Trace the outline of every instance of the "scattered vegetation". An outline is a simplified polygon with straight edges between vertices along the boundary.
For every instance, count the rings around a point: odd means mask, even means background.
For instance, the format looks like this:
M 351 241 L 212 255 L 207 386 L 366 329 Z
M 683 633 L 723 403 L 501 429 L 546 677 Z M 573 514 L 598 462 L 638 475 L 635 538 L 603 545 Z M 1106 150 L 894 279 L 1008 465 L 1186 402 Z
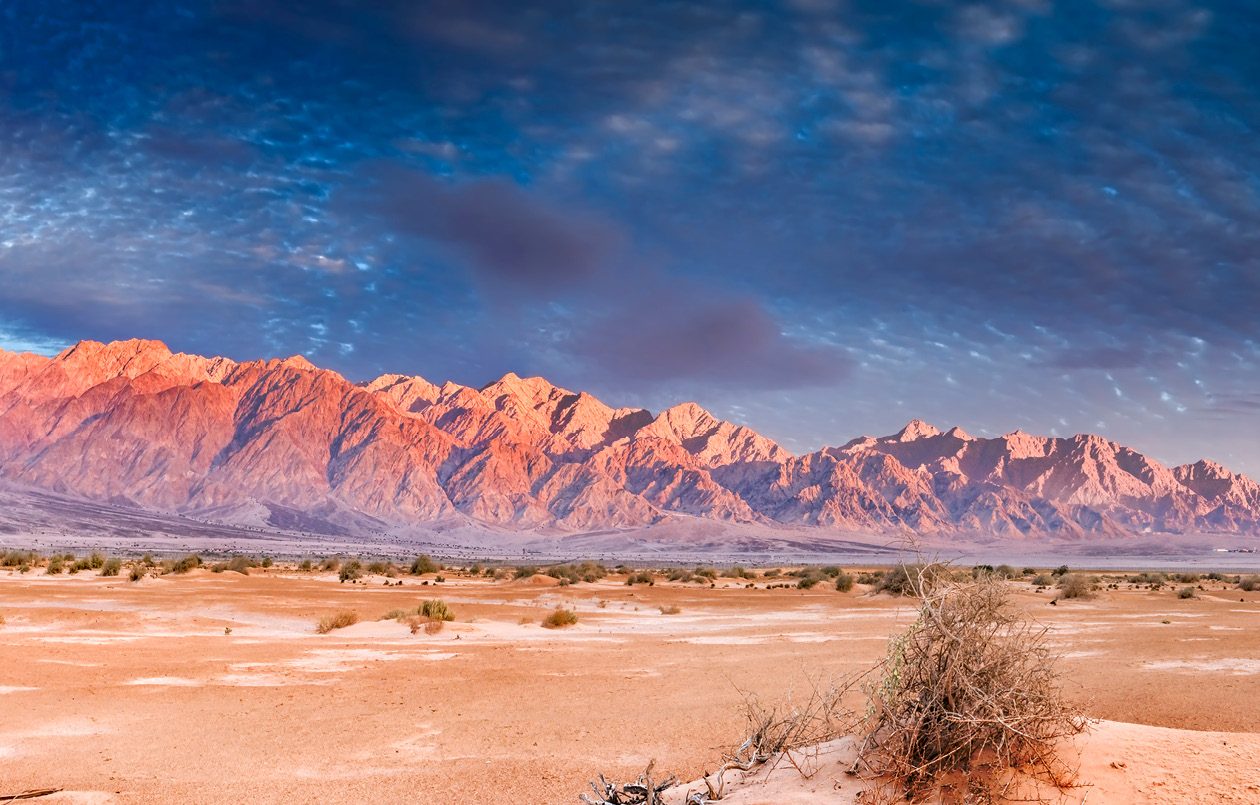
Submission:
M 325 634 L 337 629 L 343 628 L 356 624 L 359 619 L 357 613 L 353 611 L 342 611 L 334 614 L 321 617 L 316 626 L 316 632 L 320 634 Z
M 947 580 L 951 574 L 943 564 L 937 563 L 908 565 L 900 564 L 884 572 L 874 584 L 875 591 L 898 596 L 909 596 L 922 597 L 924 590 L 923 585 L 933 586 Z
M 62 573 L 64 569 L 64 559 L 58 555 L 54 555 L 48 561 L 45 572 L 48 575 L 58 575 Z
M 543 619 L 541 625 L 545 628 L 553 629 L 566 627 L 574 625 L 578 622 L 578 617 L 576 612 L 572 609 L 566 608 L 562 606 L 558 606 L 549 614 Z
M 537 566 L 529 565 L 515 566 L 514 573 L 514 579 L 523 579 L 531 577 L 539 573 L 539 569 Z
M 552 577 L 571 584 L 582 582 L 593 583 L 609 575 L 607 570 L 601 563 L 587 561 L 577 564 L 565 564 L 552 566 L 547 569 L 546 574 Z
M 354 582 L 363 576 L 362 564 L 359 560 L 355 559 L 346 562 L 340 565 L 339 580 L 342 584 L 348 581 Z
M 645 584 L 650 586 L 654 586 L 654 577 L 650 572 L 644 571 L 640 571 L 636 573 L 628 573 L 625 583 L 626 586 L 632 586 L 636 584 Z
M 184 574 L 202 565 L 202 560 L 200 556 L 195 555 L 189 555 L 179 560 L 167 560 L 162 563 L 162 573 Z
M 1260 575 L 1250 575 L 1240 579 L 1237 584 L 1238 588 L 1243 591 L 1250 592 L 1260 590 Z
M 249 569 L 257 564 L 254 561 L 246 557 L 237 555 L 232 557 L 227 561 L 218 562 L 211 565 L 210 570 L 214 573 L 221 573 L 229 571 L 236 572 L 243 575 L 249 575 Z
M 122 561 L 117 558 L 110 558 L 102 563 L 99 574 L 101 576 L 108 576 L 106 577 L 118 576 L 122 566 Z
M 0 566 L 18 568 L 25 566 L 29 569 L 30 566 L 38 564 L 42 558 L 38 554 L 32 551 L 14 550 L 8 550 L 0 559 Z

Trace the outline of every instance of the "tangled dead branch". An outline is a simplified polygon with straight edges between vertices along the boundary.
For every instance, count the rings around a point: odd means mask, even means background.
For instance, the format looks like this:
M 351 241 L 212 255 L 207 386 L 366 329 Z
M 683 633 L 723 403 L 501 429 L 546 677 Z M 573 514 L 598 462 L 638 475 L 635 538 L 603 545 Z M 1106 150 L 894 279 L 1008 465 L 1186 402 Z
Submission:
M 677 778 L 672 776 L 658 783 L 654 781 L 652 775 L 656 760 L 652 760 L 634 783 L 619 784 L 611 783 L 601 774 L 597 783 L 593 781 L 590 784 L 597 798 L 593 798 L 587 794 L 580 795 L 580 799 L 588 805 L 662 805 L 661 793 L 677 784 Z
M 1065 702 L 1059 689 L 1053 657 L 1046 644 L 1046 629 L 1025 619 L 1010 603 L 1006 584 L 990 576 L 967 582 L 932 580 L 920 574 L 916 584 L 922 600 L 916 622 L 903 634 L 893 639 L 881 665 L 879 681 L 867 689 L 870 697 L 864 739 L 853 774 L 862 766 L 887 783 L 883 788 L 889 798 L 920 798 L 950 777 L 961 776 L 972 799 L 1001 799 L 989 786 L 1004 770 L 1019 769 L 1061 787 L 1070 782 L 1070 772 L 1056 755 L 1059 742 L 1084 730 L 1087 720 Z
M 812 683 L 809 696 L 799 705 L 789 701 L 781 705 L 766 707 L 753 695 L 745 694 L 743 709 L 748 728 L 748 736 L 735 750 L 724 757 L 722 765 L 712 774 L 706 773 L 703 780 L 708 791 L 692 793 L 687 800 L 698 805 L 722 799 L 725 791 L 725 773 L 732 770 L 749 771 L 766 763 L 789 762 L 807 779 L 817 772 L 817 746 L 847 731 L 855 722 L 854 712 L 843 705 L 842 699 L 858 680 L 852 679 L 842 684 L 830 683 L 825 686 L 816 681 Z

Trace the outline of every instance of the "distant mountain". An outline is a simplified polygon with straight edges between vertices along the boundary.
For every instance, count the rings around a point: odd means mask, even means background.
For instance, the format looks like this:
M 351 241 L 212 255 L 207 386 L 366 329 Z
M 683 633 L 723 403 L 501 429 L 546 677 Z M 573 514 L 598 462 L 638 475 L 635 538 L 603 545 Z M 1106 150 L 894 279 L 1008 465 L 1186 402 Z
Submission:
M 883 534 L 1112 537 L 1148 532 L 1260 533 L 1260 484 L 1209 461 L 1171 468 L 1100 436 L 1040 437 L 1018 432 L 987 440 L 915 420 L 894 436 L 864 437 L 798 457 L 747 427 L 718 419 L 692 402 L 654 414 L 642 409 L 612 408 L 589 394 L 510 374 L 480 389 L 392 374 L 359 385 L 299 358 L 243 362 L 173 353 L 159 342 L 134 340 L 108 344 L 81 342 L 52 358 L 0 351 L 0 478 L 57 493 L 219 522 L 343 534 L 388 534 L 397 528 L 474 526 L 511 532 L 570 533 L 643 528 L 692 520 Z

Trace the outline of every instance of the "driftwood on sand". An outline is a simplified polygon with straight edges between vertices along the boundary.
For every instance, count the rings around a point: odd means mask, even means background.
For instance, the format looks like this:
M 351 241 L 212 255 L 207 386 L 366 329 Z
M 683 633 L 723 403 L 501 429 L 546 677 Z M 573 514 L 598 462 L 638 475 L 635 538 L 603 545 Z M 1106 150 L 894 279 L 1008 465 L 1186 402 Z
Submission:
M 672 776 L 660 782 L 654 782 L 652 775 L 656 760 L 652 760 L 634 783 L 619 784 L 608 782 L 601 773 L 598 783 L 592 781 L 590 784 L 597 798 L 587 794 L 580 795 L 580 799 L 588 805 L 659 805 L 663 804 L 662 793 L 677 784 L 677 778 Z

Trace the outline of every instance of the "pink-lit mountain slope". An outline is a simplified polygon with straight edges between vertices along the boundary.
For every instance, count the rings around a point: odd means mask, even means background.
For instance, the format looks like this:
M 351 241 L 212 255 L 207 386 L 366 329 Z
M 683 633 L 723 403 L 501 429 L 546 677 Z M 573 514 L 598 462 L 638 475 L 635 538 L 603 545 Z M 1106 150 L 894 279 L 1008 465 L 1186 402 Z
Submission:
M 718 419 L 692 402 L 654 414 L 641 409 L 611 407 L 590 395 L 511 373 L 481 389 L 393 374 L 359 385 L 299 358 L 243 362 L 173 353 L 159 342 L 134 340 L 107 344 L 84 341 L 51 358 L 0 351 L 0 479 L 68 495 L 218 521 L 344 533 L 452 525 L 561 533 L 641 528 L 695 518 L 731 523 L 885 533 L 1108 537 L 1145 532 L 1260 533 L 1260 484 L 1209 461 L 1171 468 L 1100 436 L 1040 437 L 1018 432 L 988 440 L 914 421 L 893 437 L 862 438 L 797 457 L 747 427 Z

